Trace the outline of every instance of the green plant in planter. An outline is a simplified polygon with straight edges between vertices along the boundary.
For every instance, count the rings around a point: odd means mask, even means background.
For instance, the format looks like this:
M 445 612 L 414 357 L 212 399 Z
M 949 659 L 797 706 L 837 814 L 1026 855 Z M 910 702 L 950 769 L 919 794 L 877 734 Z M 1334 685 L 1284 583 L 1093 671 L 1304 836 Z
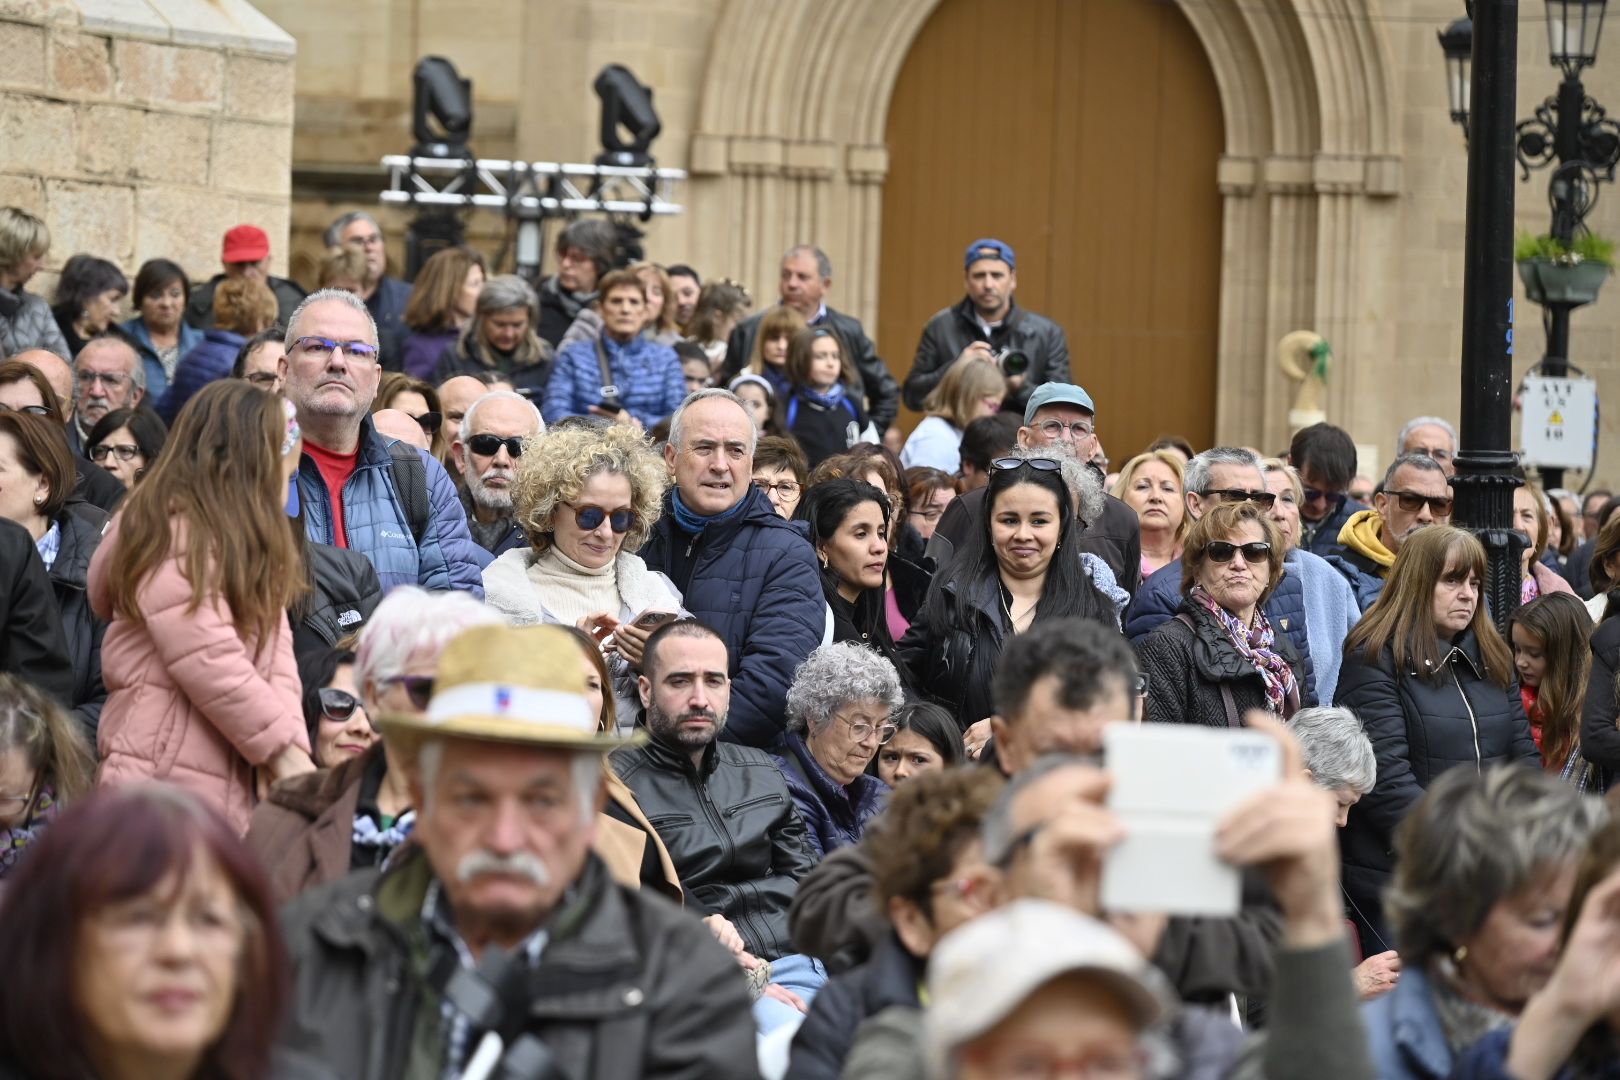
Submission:
M 1567 266 L 1591 261 L 1611 268 L 1614 262 L 1615 242 L 1594 232 L 1582 231 L 1567 245 L 1547 234 L 1537 235 L 1522 233 L 1515 239 L 1514 260 L 1519 263 L 1535 260 Z

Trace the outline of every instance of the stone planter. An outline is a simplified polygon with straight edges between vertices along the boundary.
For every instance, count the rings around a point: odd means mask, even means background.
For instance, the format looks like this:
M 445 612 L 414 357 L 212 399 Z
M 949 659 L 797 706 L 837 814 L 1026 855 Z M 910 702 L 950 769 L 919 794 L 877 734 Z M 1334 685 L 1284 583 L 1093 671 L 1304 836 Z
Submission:
M 1519 274 L 1525 285 L 1528 299 L 1539 304 L 1563 304 L 1578 306 L 1594 302 L 1604 281 L 1612 270 L 1607 264 L 1588 260 L 1572 263 L 1562 263 L 1544 259 L 1530 259 L 1518 263 Z

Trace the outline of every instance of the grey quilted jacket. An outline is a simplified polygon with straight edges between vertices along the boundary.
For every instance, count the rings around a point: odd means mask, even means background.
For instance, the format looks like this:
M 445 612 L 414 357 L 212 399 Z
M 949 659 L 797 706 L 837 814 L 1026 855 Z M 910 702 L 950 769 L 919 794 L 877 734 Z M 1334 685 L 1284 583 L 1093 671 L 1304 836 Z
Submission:
M 49 307 L 43 299 L 20 288 L 13 292 L 0 289 L 0 356 L 13 356 L 27 349 L 40 348 L 48 350 L 68 361 L 72 359 L 68 346 Z M 8 300 L 19 303 L 17 310 L 8 318 L 3 312 L 11 306 Z

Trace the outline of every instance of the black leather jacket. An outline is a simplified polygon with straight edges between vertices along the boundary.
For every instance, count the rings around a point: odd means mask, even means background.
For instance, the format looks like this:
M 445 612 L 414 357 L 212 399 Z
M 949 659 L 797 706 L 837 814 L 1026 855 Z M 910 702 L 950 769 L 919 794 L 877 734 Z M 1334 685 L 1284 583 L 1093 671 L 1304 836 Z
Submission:
M 866 399 L 867 416 L 880 434 L 895 422 L 900 402 L 900 387 L 884 361 L 876 354 L 875 347 L 857 318 L 828 307 L 823 322 L 816 324 L 830 328 L 840 337 L 861 378 Z M 764 312 L 760 312 L 739 323 L 728 339 L 726 358 L 717 385 L 725 385 L 741 371 L 751 357 Z
M 923 330 L 912 368 L 903 384 L 903 398 L 909 408 L 921 410 L 926 397 L 941 380 L 945 372 L 970 343 L 987 340 L 978 323 L 969 298 L 964 297 L 962 301 L 935 314 Z M 1029 358 L 1029 367 L 1025 375 L 1025 386 L 1033 387 L 1049 382 L 1072 382 L 1068 344 L 1063 329 L 1049 319 L 1014 304 L 1006 317 L 987 342 L 996 350 L 1009 349 L 1023 353 Z
M 614 771 L 633 792 L 645 816 L 666 845 L 685 890 L 688 906 L 707 914 L 720 914 L 733 923 L 751 953 L 768 961 L 793 952 L 787 916 L 799 880 L 815 866 L 805 827 L 774 759 L 761 750 L 716 740 L 705 752 L 699 770 L 685 753 L 652 738 L 645 745 L 617 750 L 611 758 Z

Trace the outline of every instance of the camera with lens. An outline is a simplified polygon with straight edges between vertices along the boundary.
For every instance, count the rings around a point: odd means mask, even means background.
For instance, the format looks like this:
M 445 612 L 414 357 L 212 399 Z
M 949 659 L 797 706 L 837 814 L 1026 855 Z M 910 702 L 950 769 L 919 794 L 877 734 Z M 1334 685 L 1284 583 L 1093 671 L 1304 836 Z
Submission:
M 993 352 L 993 357 L 1004 375 L 1010 378 L 1024 375 L 1029 367 L 1029 357 L 1021 351 L 1008 347 Z

